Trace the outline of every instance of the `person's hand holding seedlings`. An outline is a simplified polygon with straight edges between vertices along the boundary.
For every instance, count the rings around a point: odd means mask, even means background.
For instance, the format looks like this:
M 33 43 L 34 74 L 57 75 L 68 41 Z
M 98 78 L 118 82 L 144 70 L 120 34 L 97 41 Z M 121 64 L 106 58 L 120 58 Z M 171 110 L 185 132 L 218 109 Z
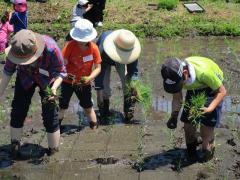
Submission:
M 58 87 L 60 86 L 63 80 L 63 78 L 61 77 L 57 77 L 53 84 L 51 88 L 51 94 L 49 98 L 48 99 L 49 101 L 53 101 L 57 100 L 58 97 L 57 92 Z
M 91 80 L 89 76 L 83 76 L 80 81 L 81 84 L 88 84 Z
M 210 104 L 208 107 L 204 107 L 200 109 L 202 110 L 204 114 L 213 112 L 217 106 L 222 100 L 226 94 L 226 90 L 224 86 L 225 85 L 222 85 L 216 90 L 216 94 L 214 99 Z

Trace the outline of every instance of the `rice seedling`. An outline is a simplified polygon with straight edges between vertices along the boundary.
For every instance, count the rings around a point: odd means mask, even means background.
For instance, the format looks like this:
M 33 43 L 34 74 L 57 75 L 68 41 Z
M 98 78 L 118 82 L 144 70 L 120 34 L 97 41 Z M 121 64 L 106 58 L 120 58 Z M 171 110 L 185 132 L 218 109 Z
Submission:
M 127 83 L 126 92 L 129 96 L 127 97 L 131 98 L 131 100 L 135 101 L 141 104 L 143 107 L 144 114 L 146 114 L 146 115 L 150 112 L 152 105 L 152 92 L 150 86 L 147 84 L 142 83 L 140 80 L 137 80 L 133 81 L 129 82 L 131 83 Z
M 198 127 L 200 126 L 199 118 L 203 117 L 203 113 L 201 109 L 201 107 L 202 109 L 207 101 L 207 98 L 205 94 L 206 93 L 201 93 L 199 94 L 198 94 L 192 97 L 189 103 L 187 101 L 184 105 L 188 110 L 189 108 L 189 118 L 193 124 L 194 125 Z
M 144 171 L 143 170 L 145 161 L 144 160 L 144 153 L 143 151 L 144 147 L 143 142 L 144 131 L 144 127 L 142 124 L 140 127 L 140 130 L 138 134 L 138 140 L 137 155 L 137 159 L 134 165 L 138 172 Z
M 6 116 L 6 112 L 4 106 L 2 105 L 0 105 L 0 122 L 1 124 L 4 120 Z
M 43 100 L 43 104 L 45 104 L 49 103 L 53 105 L 58 107 L 58 103 L 57 100 L 59 99 L 60 95 L 61 94 L 59 88 L 56 93 L 56 94 L 53 93 L 51 87 L 47 86 L 45 90 L 44 91 L 46 94 L 46 96 Z M 54 97 L 53 98 L 53 99 L 50 98 Z

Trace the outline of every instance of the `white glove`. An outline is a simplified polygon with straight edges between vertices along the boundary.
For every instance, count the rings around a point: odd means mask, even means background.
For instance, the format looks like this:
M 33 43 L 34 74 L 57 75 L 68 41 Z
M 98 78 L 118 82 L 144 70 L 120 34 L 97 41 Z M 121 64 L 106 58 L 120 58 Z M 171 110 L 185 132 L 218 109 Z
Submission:
M 11 76 L 9 76 L 4 73 L 3 72 L 2 77 L 0 80 L 0 98 L 2 96 L 11 78 Z

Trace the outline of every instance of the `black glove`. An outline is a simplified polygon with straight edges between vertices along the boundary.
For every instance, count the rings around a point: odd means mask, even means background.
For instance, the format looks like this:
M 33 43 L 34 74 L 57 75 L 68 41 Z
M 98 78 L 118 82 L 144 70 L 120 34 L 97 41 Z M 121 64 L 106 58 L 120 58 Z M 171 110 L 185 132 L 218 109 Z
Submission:
M 178 113 L 180 112 L 176 111 L 173 111 L 171 114 L 171 116 L 167 123 L 167 127 L 170 129 L 174 129 L 177 128 L 177 123 Z

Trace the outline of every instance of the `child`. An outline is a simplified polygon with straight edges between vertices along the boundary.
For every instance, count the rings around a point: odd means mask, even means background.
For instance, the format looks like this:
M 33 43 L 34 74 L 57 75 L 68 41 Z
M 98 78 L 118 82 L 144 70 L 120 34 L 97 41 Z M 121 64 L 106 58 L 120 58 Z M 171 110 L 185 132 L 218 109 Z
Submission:
M 162 66 L 161 73 L 164 81 L 163 82 L 164 88 L 166 92 L 173 94 L 172 111 L 171 117 L 167 124 L 168 128 L 172 129 L 176 128 L 178 115 L 181 108 L 182 98 L 182 88 L 187 89 L 185 103 L 190 105 L 184 105 L 180 120 L 184 123 L 185 138 L 187 147 L 187 153 L 189 160 L 197 160 L 198 156 L 196 150 L 197 146 L 196 133 L 196 122 L 200 123 L 200 132 L 202 140 L 202 154 L 203 156 L 199 159 L 202 161 L 208 161 L 213 157 L 214 153 L 214 127 L 219 124 L 221 117 L 222 100 L 226 94 L 226 90 L 223 84 L 223 73 L 221 69 L 211 60 L 207 58 L 203 57 L 194 57 L 189 57 L 182 61 L 177 58 L 168 58 Z M 201 117 L 195 119 L 195 122 L 194 122 L 190 114 L 190 108 L 192 105 L 192 98 L 204 93 L 206 97 L 206 102 L 204 106 L 200 109 L 203 114 Z
M 1 19 L 0 30 L 0 54 L 3 53 L 4 53 L 4 51 L 8 44 L 9 36 L 10 38 L 10 33 L 13 32 L 13 26 L 9 24 L 9 12 L 6 11 Z
M 82 106 L 86 115 L 90 121 L 90 128 L 95 129 L 97 128 L 97 123 L 95 111 L 94 112 L 91 91 L 91 81 L 100 73 L 101 69 L 101 58 L 100 53 L 96 44 L 92 42 L 97 36 L 97 32 L 93 26 L 91 22 L 85 19 L 79 19 L 76 23 L 74 28 L 70 32 L 70 36 L 74 39 L 66 44 L 62 51 L 63 56 L 65 61 L 68 75 L 64 80 L 62 84 L 61 95 L 59 100 L 60 112 L 60 124 L 64 117 L 64 111 L 68 108 L 70 99 L 74 91 L 77 96 L 80 102 L 79 104 Z M 91 69 L 95 66 L 94 70 Z M 60 125 L 61 130 L 63 130 Z
M 14 10 L 14 13 L 13 11 L 10 21 L 10 25 L 11 23 L 14 27 L 14 33 L 16 33 L 21 30 L 23 29 L 27 29 L 28 23 L 28 17 L 27 4 L 26 0 L 14 0 L 13 6 Z

